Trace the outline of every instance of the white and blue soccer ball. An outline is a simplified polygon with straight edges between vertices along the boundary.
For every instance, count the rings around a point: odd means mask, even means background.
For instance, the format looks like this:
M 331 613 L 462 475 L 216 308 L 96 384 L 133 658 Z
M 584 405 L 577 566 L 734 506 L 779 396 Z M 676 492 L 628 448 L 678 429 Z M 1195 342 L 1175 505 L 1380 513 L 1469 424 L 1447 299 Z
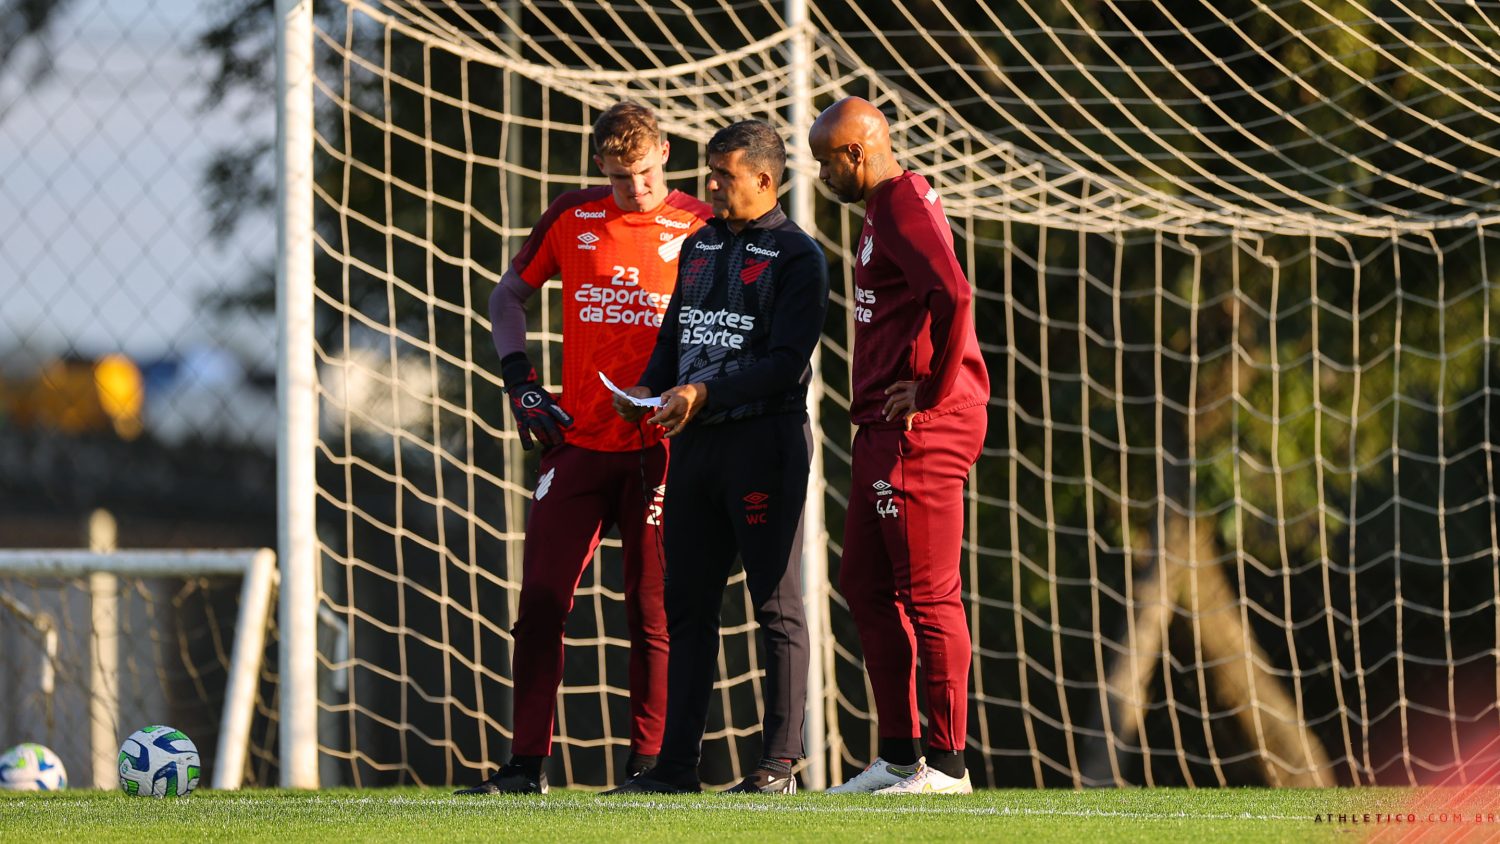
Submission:
M 119 753 L 119 772 L 121 788 L 127 795 L 157 797 L 181 797 L 189 795 L 198 785 L 201 771 L 200 756 L 194 743 L 182 732 L 167 726 L 153 725 L 138 730 L 125 740 Z
M 0 789 L 22 791 L 55 791 L 67 788 L 66 771 L 59 757 L 50 749 L 40 744 L 24 743 L 8 749 L 0 758 Z

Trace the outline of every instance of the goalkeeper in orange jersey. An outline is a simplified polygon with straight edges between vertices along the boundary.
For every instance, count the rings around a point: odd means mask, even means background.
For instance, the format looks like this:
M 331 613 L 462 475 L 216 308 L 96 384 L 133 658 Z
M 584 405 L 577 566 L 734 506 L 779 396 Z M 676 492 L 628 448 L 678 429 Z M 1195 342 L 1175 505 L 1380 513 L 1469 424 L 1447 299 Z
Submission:
M 660 519 L 667 456 L 658 427 L 621 420 L 597 374 L 632 384 L 650 355 L 674 286 L 682 243 L 713 214 L 705 203 L 667 187 L 664 168 L 670 149 L 651 110 L 623 101 L 603 112 L 593 126 L 594 160 L 610 185 L 564 192 L 543 214 L 490 297 L 494 341 L 522 445 L 529 450 L 538 441 L 543 449 L 527 528 L 518 616 L 514 626 L 514 735 L 511 758 L 496 774 L 459 794 L 547 793 L 544 763 L 550 754 L 557 693 L 562 676 L 564 626 L 578 584 L 602 535 L 617 525 L 622 538 L 630 655 L 631 749 L 625 772 L 630 777 L 653 766 L 661 745 L 666 704 L 668 637 L 664 606 Z M 562 395 L 556 397 L 541 387 L 525 349 L 526 303 L 551 277 L 561 275 L 564 307 Z

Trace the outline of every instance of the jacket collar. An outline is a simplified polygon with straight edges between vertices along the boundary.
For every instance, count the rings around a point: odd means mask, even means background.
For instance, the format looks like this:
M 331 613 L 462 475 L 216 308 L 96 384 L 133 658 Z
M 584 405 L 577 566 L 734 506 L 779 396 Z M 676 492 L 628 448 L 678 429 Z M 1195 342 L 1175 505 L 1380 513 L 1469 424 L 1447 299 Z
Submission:
M 786 222 L 787 217 L 778 202 L 769 210 L 760 216 L 748 222 L 739 234 L 743 235 L 749 231 L 774 229 Z M 727 222 L 715 216 L 710 222 L 728 234 L 734 234 Z

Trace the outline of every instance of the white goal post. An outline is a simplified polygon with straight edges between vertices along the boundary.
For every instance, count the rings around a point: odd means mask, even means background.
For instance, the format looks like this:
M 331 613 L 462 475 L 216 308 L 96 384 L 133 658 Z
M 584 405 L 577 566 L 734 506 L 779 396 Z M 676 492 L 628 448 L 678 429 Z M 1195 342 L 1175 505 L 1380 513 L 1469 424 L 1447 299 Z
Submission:
M 95 788 L 115 788 L 116 754 L 126 726 L 120 723 L 119 694 L 120 690 L 119 619 L 115 609 L 119 578 L 183 578 L 240 576 L 242 580 L 218 742 L 211 761 L 214 773 L 211 786 L 216 789 L 237 789 L 243 784 L 256 692 L 263 660 L 271 599 L 277 574 L 275 551 L 263 549 L 128 550 L 102 553 L 82 550 L 21 549 L 0 550 L 0 597 L 10 579 L 43 580 L 87 579 L 91 600 L 89 643 L 89 707 L 92 783 Z M 30 611 L 21 601 L 7 600 L 3 605 L 39 628 L 46 638 L 42 676 L 50 684 L 58 657 L 56 623 L 46 614 Z

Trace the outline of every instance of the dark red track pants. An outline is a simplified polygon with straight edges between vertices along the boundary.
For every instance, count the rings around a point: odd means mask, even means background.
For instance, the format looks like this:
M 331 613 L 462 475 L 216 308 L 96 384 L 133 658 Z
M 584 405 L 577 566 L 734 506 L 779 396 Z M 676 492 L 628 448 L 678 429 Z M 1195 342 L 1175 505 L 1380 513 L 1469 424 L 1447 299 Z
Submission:
M 660 750 L 666 709 L 668 638 L 663 591 L 663 562 L 660 530 L 662 494 L 667 462 L 666 448 L 659 444 L 643 451 L 600 452 L 564 444 L 544 452 L 527 526 L 518 617 L 514 626 L 514 755 L 550 755 L 557 694 L 562 677 L 564 627 L 579 582 L 602 535 L 618 524 L 623 546 L 626 609 L 631 646 L 630 654 L 631 748 L 638 753 L 655 756 Z
M 919 657 L 926 675 L 930 726 L 929 745 L 938 750 L 963 750 L 966 735 L 971 641 L 961 596 L 960 565 L 964 523 L 964 485 L 982 447 L 987 423 L 986 407 L 979 405 L 919 423 L 913 430 L 861 427 L 853 445 L 852 480 L 839 581 L 858 628 L 875 702 L 880 738 L 920 738 L 915 671 Z

